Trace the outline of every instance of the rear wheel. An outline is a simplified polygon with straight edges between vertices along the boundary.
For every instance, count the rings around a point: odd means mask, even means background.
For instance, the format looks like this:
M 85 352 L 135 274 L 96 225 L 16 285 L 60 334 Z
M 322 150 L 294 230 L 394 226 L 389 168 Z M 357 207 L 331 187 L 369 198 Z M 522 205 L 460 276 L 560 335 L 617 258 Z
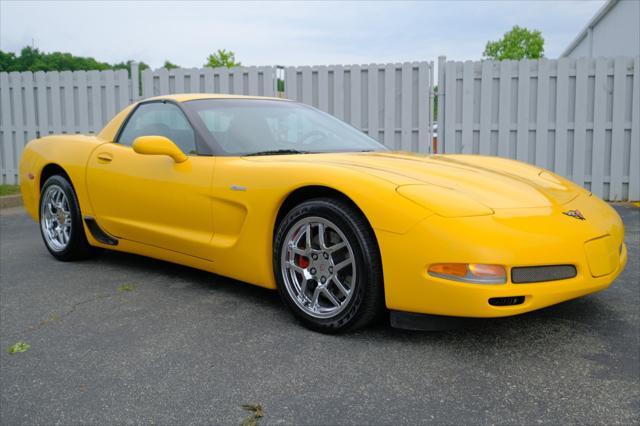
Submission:
M 80 210 L 74 190 L 70 182 L 62 176 L 55 175 L 48 178 L 42 188 L 40 202 L 40 227 L 43 240 L 49 252 L 57 259 L 63 261 L 69 261 L 87 258 L 95 254 L 97 250 L 88 244 L 85 233 Z
M 324 198 L 306 201 L 291 210 L 281 222 L 276 233 L 274 248 L 274 271 L 282 298 L 296 316 L 309 328 L 326 333 L 338 333 L 362 327 L 374 320 L 383 309 L 383 297 L 381 264 L 377 244 L 369 225 L 359 212 L 349 204 L 339 200 Z

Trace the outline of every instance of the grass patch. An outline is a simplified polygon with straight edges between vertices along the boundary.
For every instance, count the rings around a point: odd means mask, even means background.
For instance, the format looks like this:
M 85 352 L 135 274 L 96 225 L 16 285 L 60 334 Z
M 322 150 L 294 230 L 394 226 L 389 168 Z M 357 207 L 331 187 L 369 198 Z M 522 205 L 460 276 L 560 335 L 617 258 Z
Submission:
M 5 196 L 17 194 L 20 192 L 19 186 L 17 185 L 11 185 L 1 184 L 0 187 L 0 196 Z
M 21 353 L 28 351 L 30 347 L 30 345 L 24 342 L 18 342 L 10 347 L 8 350 L 9 355 L 10 354 Z
M 118 292 L 130 292 L 134 291 L 135 287 L 133 284 L 121 284 L 117 289 Z
M 257 426 L 260 418 L 264 416 L 263 410 L 260 404 L 245 404 L 241 406 L 244 410 L 251 412 L 251 415 L 242 421 L 241 426 Z

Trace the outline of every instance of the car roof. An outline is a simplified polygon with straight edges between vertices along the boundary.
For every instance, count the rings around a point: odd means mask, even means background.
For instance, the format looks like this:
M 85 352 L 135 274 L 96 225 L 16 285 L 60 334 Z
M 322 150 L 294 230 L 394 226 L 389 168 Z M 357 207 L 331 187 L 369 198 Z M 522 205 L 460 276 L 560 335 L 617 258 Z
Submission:
M 289 101 L 286 99 L 274 97 L 254 96 L 249 96 L 230 94 L 202 93 L 186 93 L 180 94 L 163 95 L 146 99 L 147 100 L 172 100 L 176 102 L 184 102 L 203 99 L 261 99 L 270 100 Z

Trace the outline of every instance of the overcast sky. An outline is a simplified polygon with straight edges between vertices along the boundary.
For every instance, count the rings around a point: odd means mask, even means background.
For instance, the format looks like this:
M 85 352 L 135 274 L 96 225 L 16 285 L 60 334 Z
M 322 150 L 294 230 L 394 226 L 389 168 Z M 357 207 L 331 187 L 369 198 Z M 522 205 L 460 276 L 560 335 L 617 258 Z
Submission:
M 27 44 L 45 51 L 64 51 L 83 56 L 91 56 L 101 61 L 118 62 L 130 59 L 142 60 L 155 68 L 161 66 L 166 58 L 184 67 L 201 67 L 208 54 L 219 48 L 232 49 L 243 65 L 298 65 L 400 62 L 405 61 L 434 60 L 441 54 L 456 60 L 479 59 L 487 41 L 497 39 L 514 25 L 540 30 L 545 38 L 545 56 L 552 58 L 559 56 L 605 1 L 436 1 L 414 2 L 157 2 L 110 1 L 69 2 L 35 2 L 0 0 L 0 50 L 17 52 Z

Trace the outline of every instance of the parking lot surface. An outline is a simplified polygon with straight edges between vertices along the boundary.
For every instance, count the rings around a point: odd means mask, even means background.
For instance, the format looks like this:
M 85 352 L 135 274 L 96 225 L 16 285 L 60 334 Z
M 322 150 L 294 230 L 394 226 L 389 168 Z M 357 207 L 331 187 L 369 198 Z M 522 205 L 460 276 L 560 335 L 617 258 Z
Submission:
M 181 266 L 132 255 L 109 252 L 86 262 L 64 263 L 53 260 L 44 247 L 36 224 L 20 210 L 0 216 L 0 424 L 239 424 L 251 414 L 241 408 L 242 404 L 261 404 L 264 414 L 259 424 L 324 424 L 609 423 L 640 423 L 640 291 L 639 262 L 640 209 L 623 204 L 615 207 L 624 219 L 630 260 L 623 275 L 606 291 L 518 317 L 485 322 L 472 329 L 437 332 L 412 332 L 393 329 L 384 324 L 343 336 L 327 336 L 308 331 L 296 323 L 280 301 L 276 293 Z M 30 345 L 29 351 L 9 355 L 7 349 L 20 341 Z

